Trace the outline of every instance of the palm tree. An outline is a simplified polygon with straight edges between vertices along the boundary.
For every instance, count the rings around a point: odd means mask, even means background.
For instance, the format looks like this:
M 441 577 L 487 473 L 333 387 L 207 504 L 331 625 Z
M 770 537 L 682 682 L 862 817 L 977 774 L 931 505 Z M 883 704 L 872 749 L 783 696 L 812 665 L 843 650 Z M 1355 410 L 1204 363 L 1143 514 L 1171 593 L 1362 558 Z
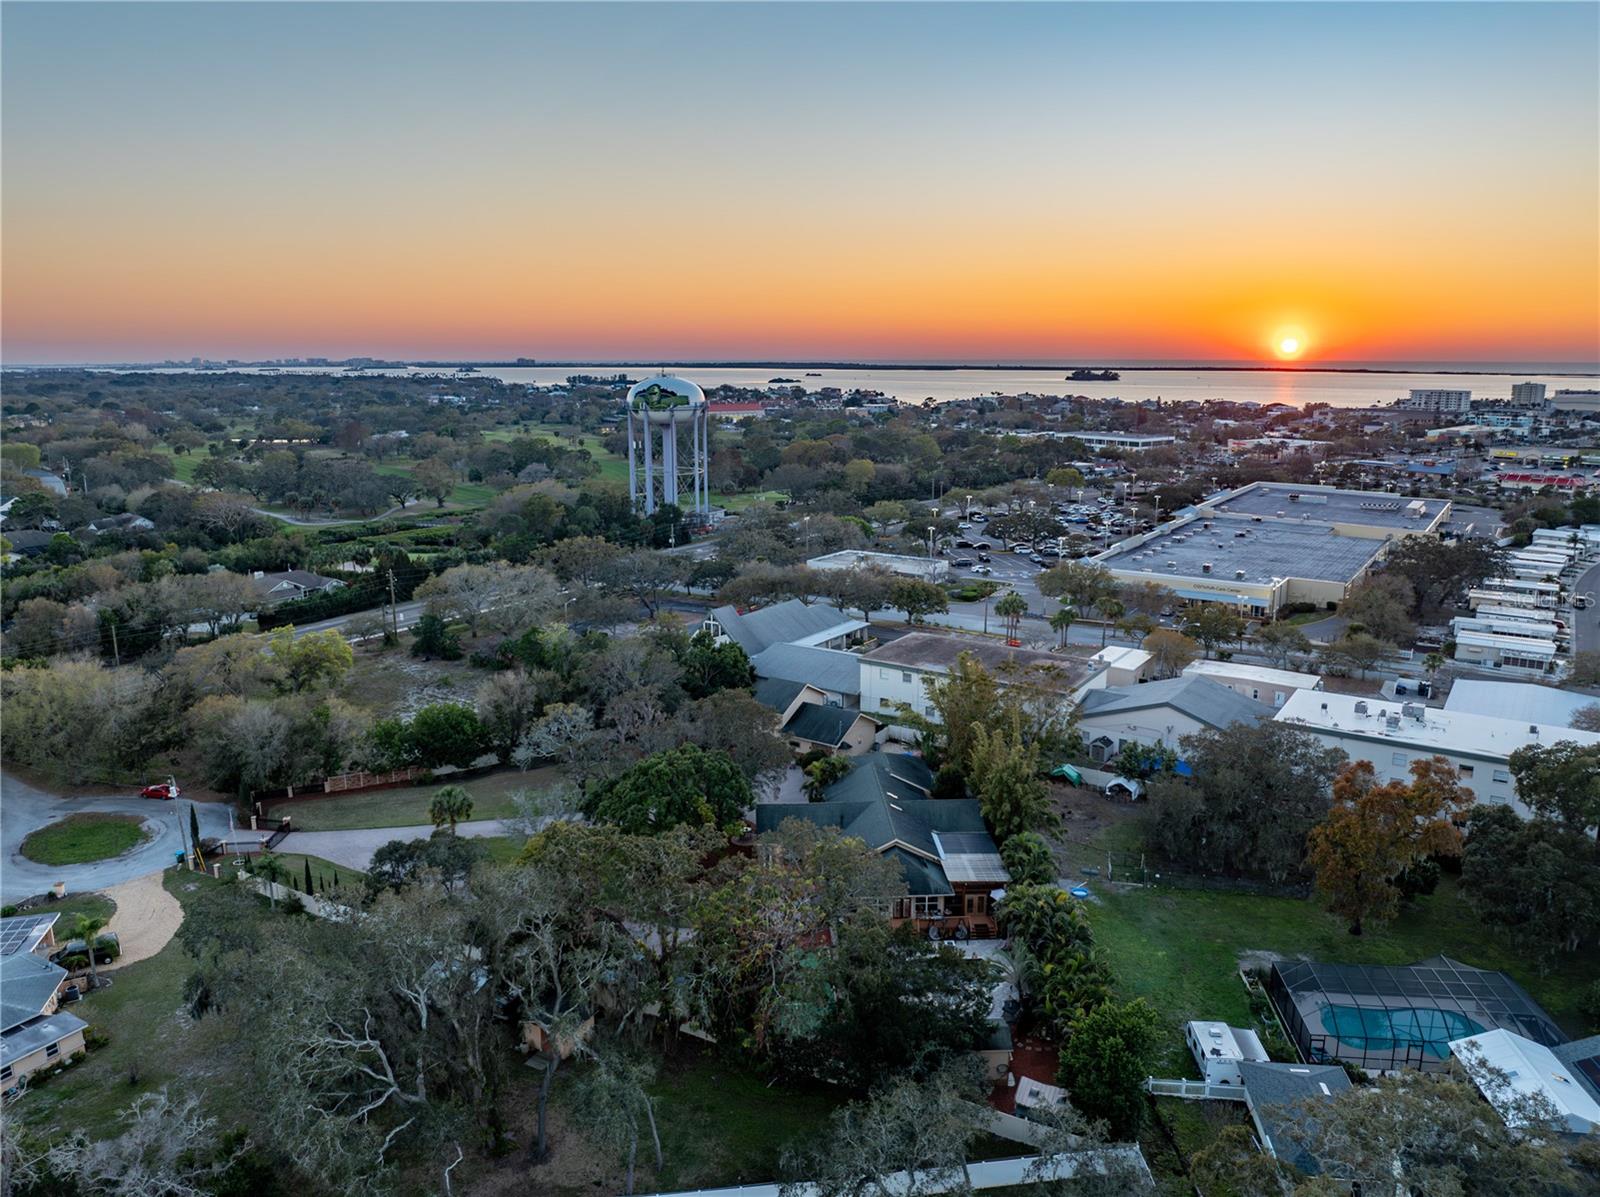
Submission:
M 438 828 L 448 823 L 452 837 L 456 833 L 457 822 L 469 819 L 473 808 L 473 802 L 469 793 L 461 785 L 447 785 L 439 790 L 431 801 L 429 811 L 433 825 Z
M 107 924 L 107 919 L 78 913 L 73 924 L 71 938 L 83 940 L 87 948 L 90 976 L 90 990 L 98 988 L 98 979 L 96 955 L 96 940 L 99 933 Z
M 270 908 L 275 910 L 275 886 L 287 881 L 287 870 L 277 855 L 265 853 L 255 862 L 254 874 L 270 884 L 267 893 Z
M 1028 612 L 1028 604 L 1018 592 L 1012 591 L 998 600 L 995 606 L 995 613 L 1005 619 L 1008 639 L 1017 640 L 1020 618 Z
M 1096 606 L 1102 620 L 1102 648 L 1106 643 L 1106 638 L 1111 626 L 1126 613 L 1126 605 L 1119 599 L 1112 597 L 1106 597 L 1098 600 Z
M 1051 615 L 1049 622 L 1051 628 L 1059 633 L 1061 646 L 1065 647 L 1068 641 L 1068 636 L 1070 628 L 1077 618 L 1076 610 L 1072 605 L 1063 603 L 1057 612 Z

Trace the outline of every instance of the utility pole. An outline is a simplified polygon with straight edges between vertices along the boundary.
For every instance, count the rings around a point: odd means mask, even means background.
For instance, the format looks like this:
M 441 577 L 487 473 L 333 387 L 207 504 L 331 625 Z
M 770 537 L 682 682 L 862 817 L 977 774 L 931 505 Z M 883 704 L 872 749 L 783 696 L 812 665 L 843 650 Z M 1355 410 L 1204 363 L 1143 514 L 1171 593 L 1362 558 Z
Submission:
M 115 664 L 120 667 L 120 658 L 115 619 L 110 622 L 110 627 L 113 643 Z
M 395 592 L 395 582 L 393 570 L 391 566 L 387 571 L 388 576 L 392 634 L 396 643 L 398 643 L 398 616 Z

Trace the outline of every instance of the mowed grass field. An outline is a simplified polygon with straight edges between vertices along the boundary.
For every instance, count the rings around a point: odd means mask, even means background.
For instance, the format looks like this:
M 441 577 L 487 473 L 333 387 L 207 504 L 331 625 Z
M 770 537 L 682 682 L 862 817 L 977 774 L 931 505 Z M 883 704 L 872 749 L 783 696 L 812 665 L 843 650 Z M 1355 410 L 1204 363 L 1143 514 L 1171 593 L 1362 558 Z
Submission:
M 61 1075 L 31 1087 L 25 1098 L 7 1108 L 7 1116 L 36 1129 L 53 1133 L 81 1129 L 95 1138 L 118 1132 L 118 1114 L 140 1095 L 169 1085 L 174 1092 L 202 1091 L 208 1108 L 227 1128 L 248 1123 L 256 1096 L 248 1083 L 240 1083 L 243 1061 L 223 1018 L 191 1019 L 184 1009 L 183 986 L 193 967 L 175 938 L 155 957 L 117 969 L 110 986 L 91 993 L 70 1009 L 110 1040 Z M 186 907 L 204 887 L 221 884 L 202 875 L 167 870 L 162 883 Z
M 144 842 L 143 820 L 137 815 L 81 813 L 72 815 L 32 832 L 21 842 L 20 851 L 25 858 L 39 863 L 58 866 L 87 863 L 116 857 Z
M 461 784 L 473 798 L 471 821 L 510 818 L 516 814 L 515 796 L 522 791 L 538 792 L 553 787 L 563 777 L 559 768 L 546 768 L 527 771 L 505 770 L 457 783 L 445 778 L 428 785 L 279 801 L 269 807 L 274 816 L 288 815 L 297 830 L 326 831 L 428 825 L 431 821 L 428 813 L 430 802 L 444 784 Z
M 1212 1018 L 1249 1026 L 1248 996 L 1238 973 L 1242 954 L 1258 951 L 1335 963 L 1409 964 L 1441 953 L 1476 967 L 1504 971 L 1525 987 L 1574 1037 L 1600 1030 L 1585 1024 L 1582 1008 L 1585 991 L 1600 979 L 1600 954 L 1570 954 L 1544 970 L 1509 932 L 1483 924 L 1461 893 L 1457 878 L 1446 875 L 1435 892 L 1404 911 L 1393 924 L 1351 937 L 1344 924 L 1310 900 L 1194 890 L 1138 888 L 1099 893 L 1088 905 L 1088 915 L 1124 998 L 1144 997 L 1159 1011 L 1169 1032 L 1165 1066 L 1178 1070 L 1167 1075 L 1192 1076 L 1194 1067 L 1180 1038 L 1184 1021 Z

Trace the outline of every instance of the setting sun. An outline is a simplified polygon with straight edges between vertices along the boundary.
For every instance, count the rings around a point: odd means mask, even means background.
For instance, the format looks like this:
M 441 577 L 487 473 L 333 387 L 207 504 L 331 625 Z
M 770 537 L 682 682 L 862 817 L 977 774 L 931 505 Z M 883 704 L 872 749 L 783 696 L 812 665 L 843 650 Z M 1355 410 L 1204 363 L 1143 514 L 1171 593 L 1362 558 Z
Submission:
M 1300 349 L 1300 342 L 1297 337 L 1287 336 L 1280 339 L 1277 346 L 1280 356 L 1288 358 L 1297 355 Z

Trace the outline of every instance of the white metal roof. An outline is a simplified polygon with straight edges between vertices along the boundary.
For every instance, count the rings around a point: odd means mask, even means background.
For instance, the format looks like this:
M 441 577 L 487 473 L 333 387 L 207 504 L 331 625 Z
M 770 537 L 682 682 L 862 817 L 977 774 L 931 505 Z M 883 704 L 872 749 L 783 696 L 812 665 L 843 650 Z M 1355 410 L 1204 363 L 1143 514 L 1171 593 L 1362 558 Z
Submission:
M 1398 701 L 1298 689 L 1274 716 L 1280 722 L 1298 723 L 1318 731 L 1385 741 L 1426 751 L 1453 752 L 1487 759 L 1506 759 L 1518 748 L 1567 740 L 1583 745 L 1600 744 L 1600 734 L 1516 719 L 1495 717 L 1424 706 L 1422 720 L 1401 716 L 1398 728 L 1390 732 L 1384 715 L 1401 715 L 1403 705 Z M 1356 712 L 1357 703 L 1364 703 L 1366 714 Z
M 1247 681 L 1283 689 L 1318 689 L 1324 681 L 1320 675 L 1226 661 L 1210 660 L 1196 660 L 1184 668 L 1184 674 L 1198 675 Z
M 1458 679 L 1453 685 L 1444 707 L 1452 713 L 1490 715 L 1537 724 L 1568 727 L 1573 716 L 1580 709 L 1600 702 L 1595 696 L 1532 683 L 1468 679 Z
M 1210 1021 L 1192 1021 L 1186 1025 L 1206 1059 L 1215 1059 L 1267 1061 L 1269 1057 L 1256 1034 L 1251 1030 L 1232 1027 L 1222 1022 Z
M 1516 1107 L 1517 1098 L 1539 1095 L 1550 1102 L 1571 1133 L 1584 1134 L 1600 1130 L 1600 1106 L 1566 1066 L 1546 1047 L 1504 1029 L 1498 1029 L 1451 1041 L 1449 1047 L 1510 1127 L 1523 1121 Z M 1490 1069 L 1503 1075 L 1499 1078 L 1491 1077 Z

